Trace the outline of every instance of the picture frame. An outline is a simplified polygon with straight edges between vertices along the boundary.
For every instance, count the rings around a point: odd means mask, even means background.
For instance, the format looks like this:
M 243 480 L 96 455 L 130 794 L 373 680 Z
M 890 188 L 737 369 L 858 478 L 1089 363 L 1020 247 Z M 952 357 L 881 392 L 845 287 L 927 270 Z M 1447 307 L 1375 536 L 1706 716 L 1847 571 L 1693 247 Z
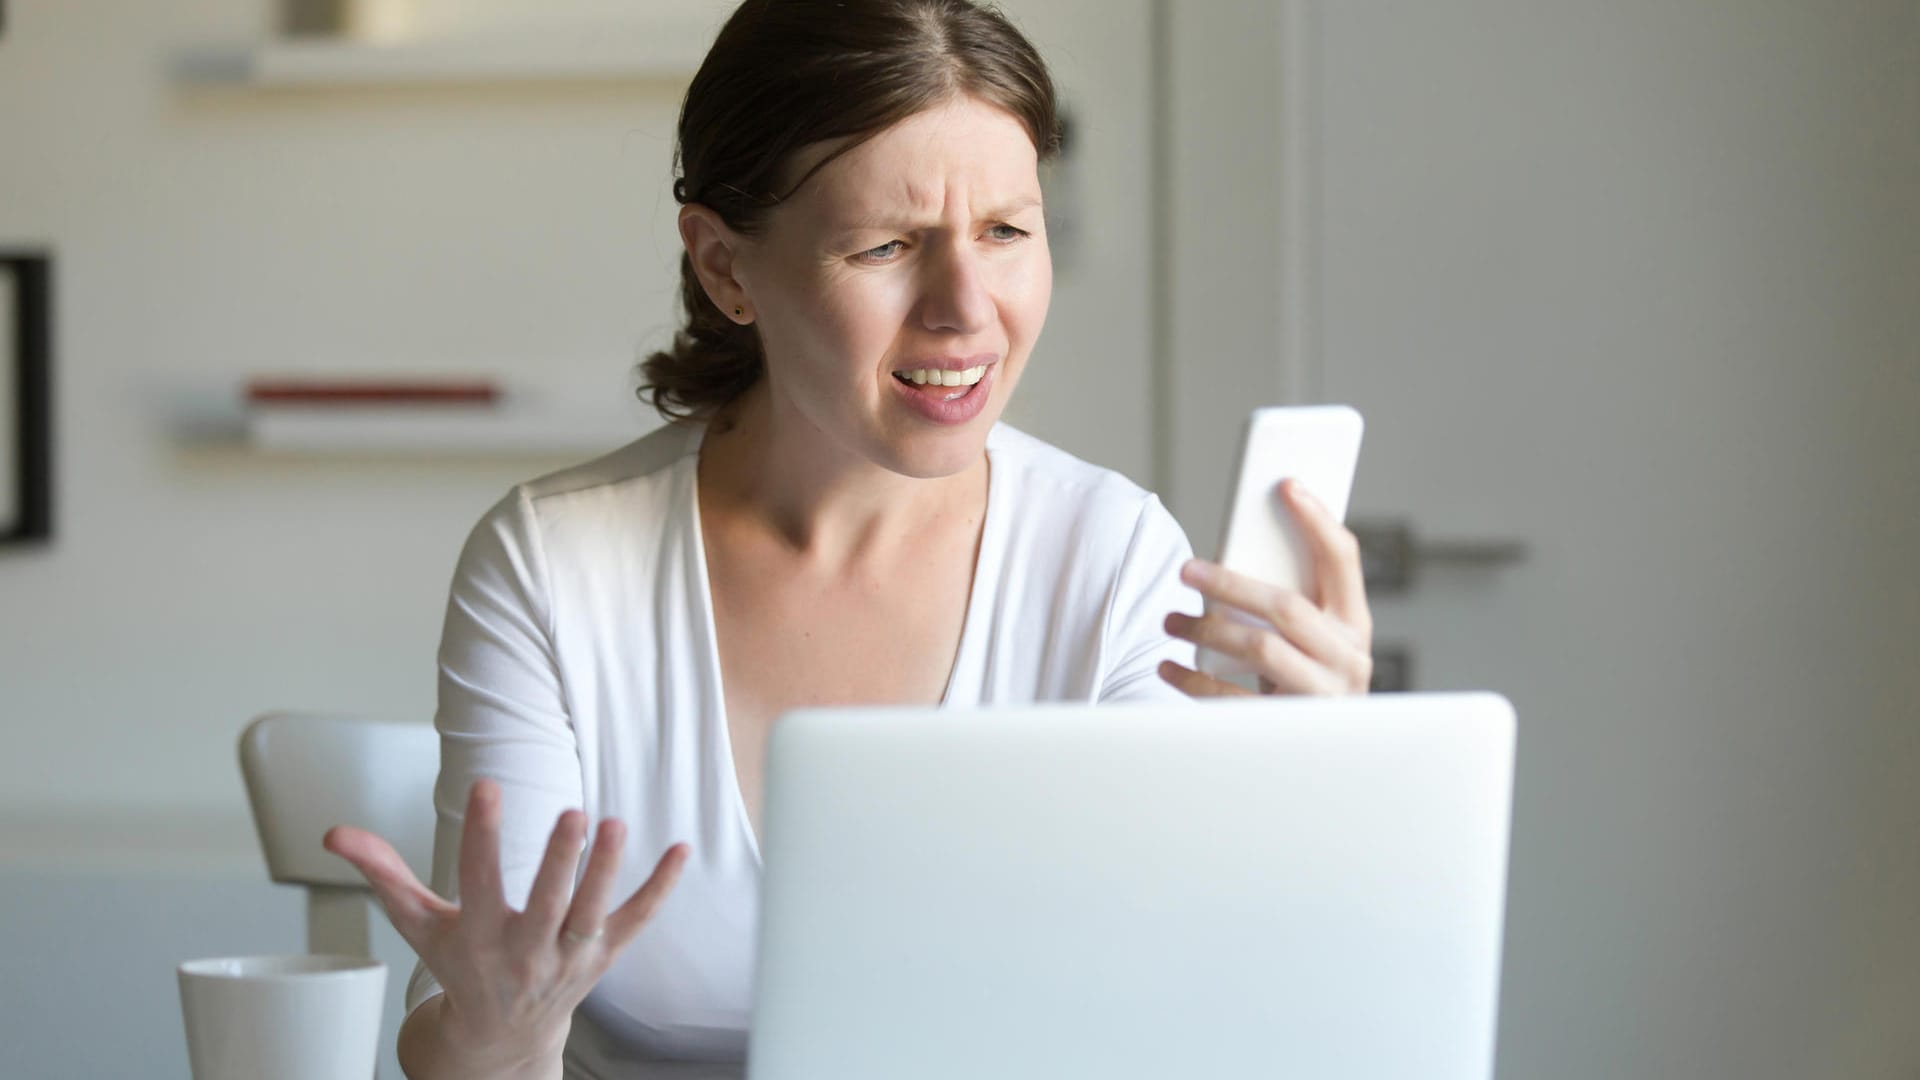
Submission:
M 0 547 L 43 544 L 53 537 L 52 387 L 52 257 L 47 252 L 0 249 Z

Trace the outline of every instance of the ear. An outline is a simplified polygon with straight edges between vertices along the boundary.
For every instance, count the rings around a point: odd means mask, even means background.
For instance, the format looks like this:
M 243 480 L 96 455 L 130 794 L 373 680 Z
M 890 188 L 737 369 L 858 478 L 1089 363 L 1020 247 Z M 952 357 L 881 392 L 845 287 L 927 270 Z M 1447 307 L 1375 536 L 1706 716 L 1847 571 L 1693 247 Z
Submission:
M 715 211 L 701 204 L 689 204 L 681 208 L 678 219 L 679 231 L 695 272 L 708 296 L 724 315 L 736 322 L 744 324 L 753 321 L 753 310 L 745 287 L 739 278 L 739 257 L 746 245 L 746 238 L 730 228 Z

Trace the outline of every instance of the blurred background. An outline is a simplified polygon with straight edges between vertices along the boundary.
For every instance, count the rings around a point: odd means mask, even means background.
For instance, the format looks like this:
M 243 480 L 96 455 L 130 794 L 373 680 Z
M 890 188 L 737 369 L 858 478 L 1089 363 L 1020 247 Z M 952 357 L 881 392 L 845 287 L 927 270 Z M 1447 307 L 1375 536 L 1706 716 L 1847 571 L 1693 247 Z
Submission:
M 1350 520 L 1368 541 L 1384 677 L 1413 690 L 1496 688 L 1521 715 L 1499 1052 L 1501 1077 L 1920 1077 L 1920 499 L 1920 0 L 1015 0 L 1004 5 L 1053 63 L 1072 125 L 1066 157 L 1046 176 L 1058 275 L 1052 318 L 1009 420 L 1160 491 L 1203 552 L 1214 543 L 1241 420 L 1254 404 L 1348 401 L 1369 421 Z M 301 948 L 301 896 L 266 881 L 234 758 L 238 730 L 261 711 L 291 707 L 428 722 L 445 586 L 468 527 L 510 485 L 634 438 L 655 422 L 632 400 L 634 362 L 672 332 L 678 245 L 668 187 L 678 98 L 729 4 L 695 0 L 0 0 L 0 254 L 51 269 L 52 531 L 0 544 L 0 1030 L 8 1077 L 187 1076 L 172 965 L 192 957 Z M 280 425 L 241 394 L 250 379 L 400 376 L 487 381 L 504 403 L 473 424 Z M 389 930 L 377 942 L 397 985 L 411 962 Z M 25 320 L 31 291 L 8 285 L 0 327 Z M 29 501 L 14 484 L 0 503 L 0 534 Z

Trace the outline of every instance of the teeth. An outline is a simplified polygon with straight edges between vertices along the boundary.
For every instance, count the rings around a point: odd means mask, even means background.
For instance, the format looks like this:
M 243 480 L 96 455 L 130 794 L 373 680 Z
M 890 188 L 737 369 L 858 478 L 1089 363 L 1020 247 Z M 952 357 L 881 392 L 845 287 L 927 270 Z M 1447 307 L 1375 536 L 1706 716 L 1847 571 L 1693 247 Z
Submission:
M 918 369 L 896 373 L 918 385 L 953 386 L 964 386 L 976 384 L 983 376 L 987 366 L 983 365 L 961 371 L 926 369 Z

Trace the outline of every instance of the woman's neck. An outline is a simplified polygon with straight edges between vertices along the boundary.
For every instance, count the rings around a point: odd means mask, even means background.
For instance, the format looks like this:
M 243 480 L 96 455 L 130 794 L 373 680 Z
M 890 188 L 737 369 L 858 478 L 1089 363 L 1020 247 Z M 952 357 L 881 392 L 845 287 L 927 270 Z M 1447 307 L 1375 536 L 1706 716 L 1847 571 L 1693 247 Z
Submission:
M 896 548 L 931 526 L 940 527 L 961 516 L 976 521 L 984 508 L 986 458 L 955 476 L 926 479 L 904 476 L 868 460 L 831 439 L 796 410 L 780 406 L 764 378 L 710 421 L 702 446 L 698 476 L 703 516 L 712 513 L 774 536 L 799 556 L 837 565 Z

